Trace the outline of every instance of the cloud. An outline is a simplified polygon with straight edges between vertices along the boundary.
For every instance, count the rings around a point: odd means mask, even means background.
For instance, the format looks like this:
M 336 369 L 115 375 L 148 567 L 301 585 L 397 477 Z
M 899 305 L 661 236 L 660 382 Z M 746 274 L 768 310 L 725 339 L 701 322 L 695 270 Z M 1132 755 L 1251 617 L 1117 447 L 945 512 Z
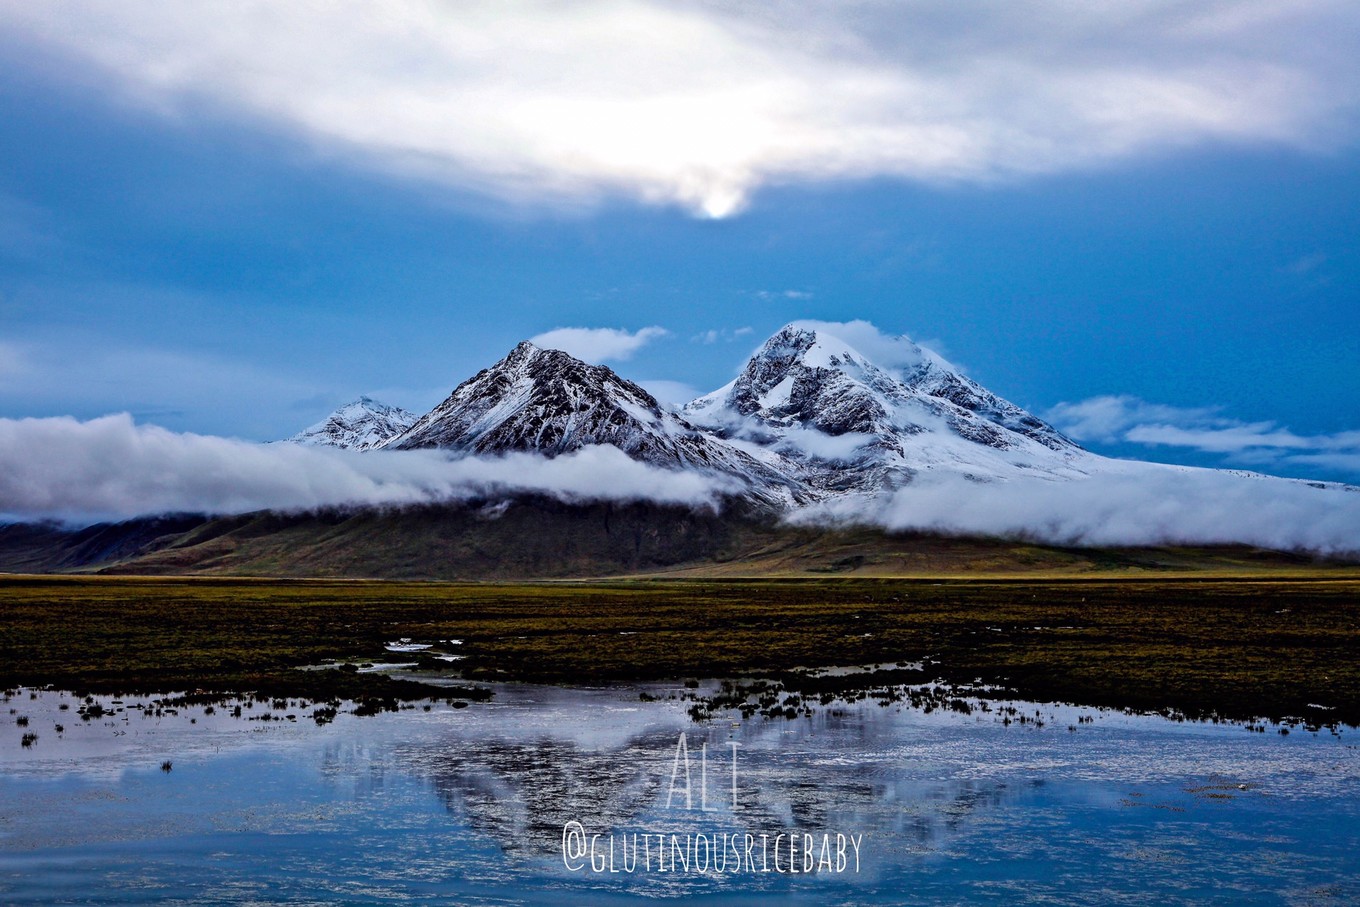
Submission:
M 82 422 L 71 418 L 0 419 L 0 516 L 25 520 L 46 519 L 86 522 L 172 512 L 227 514 L 267 509 L 294 511 L 341 505 L 400 505 L 522 493 L 547 494 L 566 501 L 645 500 L 696 507 L 716 507 L 722 493 L 739 490 L 734 480 L 698 472 L 670 472 L 634 461 L 614 447 L 589 447 L 550 460 L 526 453 L 496 458 L 456 458 L 434 451 L 360 453 L 282 443 L 265 445 L 211 436 L 175 433 L 155 426 L 136 425 L 127 413 Z
M 71 411 L 75 405 L 85 410 L 77 415 L 126 410 L 140 415 L 178 418 L 190 413 L 219 425 L 227 421 L 262 439 L 297 430 L 264 401 L 316 398 L 320 391 L 315 382 L 290 373 L 207 352 L 193 353 L 134 345 L 124 346 L 87 330 L 66 330 L 60 339 L 0 341 L 0 411 L 13 415 L 32 415 Z
M 965 535 L 1003 536 L 1061 545 L 1130 546 L 1173 544 L 1243 544 L 1283 550 L 1303 550 L 1327 554 L 1360 553 L 1360 489 L 1334 485 L 1319 487 L 1300 481 L 1184 467 L 1121 463 L 1121 470 L 1062 482 L 1035 478 L 981 484 L 954 474 L 924 475 L 890 495 L 874 501 L 846 501 L 805 509 L 794 520 L 804 524 L 847 523 L 874 525 L 897 531 L 913 530 Z
M 840 4 L 616 0 L 564 4 L 497 0 L 279 3 L 262 0 L 204 0 L 191 4 L 104 3 L 99 0 L 0 0 L 0 28 L 54 50 L 139 102 L 169 116 L 208 105 L 302 136 L 324 152 L 521 203 L 580 204 L 621 195 L 721 218 L 738 212 L 763 184 L 882 176 L 928 182 L 980 182 L 1062 172 L 1213 143 L 1274 144 L 1314 150 L 1350 140 L 1360 78 L 1360 61 L 1348 41 L 1360 13 L 1348 2 L 1290 0 L 1071 2 L 1056 0 L 978 6 L 945 0 Z
M 1140 425 L 1153 424 L 1211 425 L 1222 422 L 1217 407 L 1186 408 L 1149 403 L 1131 395 L 1107 395 L 1090 398 L 1076 403 L 1061 402 L 1044 413 L 1046 419 L 1076 440 L 1113 443 L 1122 439 L 1125 432 Z
M 608 360 L 630 360 L 635 352 L 654 340 L 667 336 L 670 332 L 658 326 L 650 326 L 631 333 L 623 329 L 599 328 L 560 327 L 531 337 L 530 342 L 542 348 L 561 350 L 587 362 L 598 363 Z
M 739 338 L 749 335 L 754 332 L 751 327 L 745 326 L 734 330 L 725 328 L 717 329 L 710 329 L 691 336 L 691 342 L 701 343 L 707 345 L 711 345 L 720 341 L 725 342 L 732 342 Z
M 570 502 L 641 499 L 692 507 L 717 507 L 723 494 L 741 490 L 735 479 L 693 471 L 667 471 L 634 461 L 613 447 L 596 446 L 551 459 L 525 453 L 498 458 L 452 458 L 439 451 L 386 451 L 362 453 L 281 443 L 265 445 L 135 424 L 126 413 L 82 422 L 69 418 L 0 420 L 0 515 L 14 519 L 56 519 L 79 523 L 173 512 L 225 514 L 267 509 L 294 511 L 345 505 L 389 506 L 537 493 Z M 980 483 L 954 475 L 923 474 L 907 486 L 873 500 L 857 496 L 803 509 L 791 518 L 804 524 L 849 523 L 877 525 L 888 529 L 1018 537 L 1059 544 L 1124 545 L 1235 543 L 1330 553 L 1360 552 L 1360 489 L 1184 467 L 1107 460 L 1106 472 L 1061 482 L 1036 478 Z M 852 451 L 826 450 L 828 456 Z
M 1351 450 L 1332 453 L 1318 453 L 1293 455 L 1287 458 L 1289 463 L 1304 466 L 1315 466 L 1319 468 L 1341 473 L 1360 476 L 1360 445 L 1354 445 Z
M 785 430 L 775 447 L 779 452 L 787 454 L 792 452 L 817 459 L 830 461 L 849 462 L 853 461 L 860 449 L 874 440 L 874 436 L 869 434 L 849 432 L 834 436 L 814 429 L 793 428 Z
M 661 379 L 641 380 L 636 382 L 655 397 L 659 402 L 666 406 L 675 407 L 685 404 L 699 396 L 697 389 L 690 385 L 676 381 Z
M 1221 407 L 1188 408 L 1149 403 L 1131 395 L 1097 397 L 1075 403 L 1060 403 L 1045 413 L 1045 418 L 1076 440 L 1109 443 L 1127 442 L 1152 447 L 1177 447 L 1226 456 L 1230 461 L 1283 469 L 1292 466 L 1317 466 L 1360 476 L 1360 430 L 1318 435 L 1301 435 L 1272 421 L 1246 422 L 1221 415 Z
M 802 319 L 790 323 L 796 327 L 807 329 L 839 339 L 880 367 L 891 369 L 911 369 L 919 366 L 924 358 L 931 358 L 952 368 L 958 367 L 944 362 L 943 358 L 933 351 L 925 348 L 903 335 L 893 336 L 885 333 L 872 323 L 862 320 L 854 320 L 847 322 L 831 322 L 816 320 Z
M 1277 429 L 1272 421 L 1198 429 L 1187 429 L 1172 425 L 1137 425 L 1125 432 L 1124 438 L 1135 443 L 1187 447 L 1214 453 L 1236 453 L 1259 447 L 1296 449 L 1310 447 L 1310 441 L 1283 429 Z

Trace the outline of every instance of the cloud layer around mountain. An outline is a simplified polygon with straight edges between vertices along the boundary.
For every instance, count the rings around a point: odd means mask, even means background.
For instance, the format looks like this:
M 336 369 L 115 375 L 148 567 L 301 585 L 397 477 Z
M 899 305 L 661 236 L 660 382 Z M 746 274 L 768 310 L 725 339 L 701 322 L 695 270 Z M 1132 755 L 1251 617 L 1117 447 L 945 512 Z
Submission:
M 1301 434 L 1271 421 L 1249 422 L 1225 416 L 1218 407 L 1180 407 L 1151 403 L 1129 395 L 1106 395 L 1071 403 L 1061 403 L 1044 413 L 1044 417 L 1070 436 L 1082 442 L 1113 443 L 1126 442 L 1150 448 L 1175 447 L 1224 457 L 1224 462 L 1281 472 L 1318 467 L 1349 476 L 1360 476 L 1360 431 L 1351 430 L 1327 434 Z
M 1112 471 L 1064 481 L 1032 479 L 979 483 L 955 474 L 922 475 L 909 485 L 874 501 L 855 500 L 835 501 L 807 509 L 794 517 L 795 522 L 812 525 L 856 524 L 877 526 L 894 531 L 925 531 L 956 535 L 999 536 L 1059 545 L 1115 546 L 1243 544 L 1275 549 L 1334 554 L 1360 554 L 1360 488 L 1212 470 L 1108 460 Z
M 454 459 L 435 451 L 361 453 L 280 443 L 266 445 L 142 426 L 123 414 L 82 422 L 68 418 L 0 420 L 0 518 L 84 523 L 174 512 L 225 514 L 262 510 L 301 511 L 334 506 L 387 506 L 543 494 L 568 502 L 644 500 L 690 507 L 718 507 L 724 494 L 741 491 L 734 480 L 693 472 L 671 472 L 636 462 L 613 447 L 591 447 L 550 460 L 531 454 Z M 1112 461 L 1112 472 L 1069 481 L 1017 480 L 982 484 L 951 474 L 924 474 L 905 487 L 871 500 L 857 495 L 795 512 L 791 520 L 808 525 L 861 524 L 889 529 L 1022 538 L 1039 542 L 1076 545 L 1241 544 L 1328 554 L 1360 552 L 1360 493 L 1353 488 L 1207 470 Z
M 0 420 L 0 519 L 53 519 L 78 523 L 174 512 L 225 514 L 267 509 L 297 511 L 344 505 L 399 505 L 525 494 L 546 494 L 568 502 L 607 500 L 643 500 L 694 507 L 715 507 L 723 492 L 737 490 L 731 481 L 696 472 L 668 472 L 637 462 L 613 447 L 590 447 L 551 460 L 525 453 L 496 458 L 452 458 L 435 451 L 362 453 L 281 443 L 264 445 L 204 435 L 174 433 L 158 427 L 135 424 L 129 415 L 119 414 L 82 422 L 69 418 Z
M 676 205 L 715 219 L 736 213 L 762 185 L 881 176 L 927 182 L 981 182 L 1064 172 L 1218 143 L 1324 148 L 1353 139 L 1360 61 L 1352 49 L 1357 20 L 1355 5 L 1333 0 L 1145 0 L 1077 4 L 1059 0 L 979 6 L 939 0 L 827 4 L 628 0 L 571 3 L 411 0 L 329 3 L 205 0 L 191 4 L 102 3 L 95 0 L 0 0 L 0 28 L 15 40 L 59 56 L 72 76 L 173 118 L 206 108 L 300 137 L 322 153 L 530 205 L 592 203 L 612 195 Z

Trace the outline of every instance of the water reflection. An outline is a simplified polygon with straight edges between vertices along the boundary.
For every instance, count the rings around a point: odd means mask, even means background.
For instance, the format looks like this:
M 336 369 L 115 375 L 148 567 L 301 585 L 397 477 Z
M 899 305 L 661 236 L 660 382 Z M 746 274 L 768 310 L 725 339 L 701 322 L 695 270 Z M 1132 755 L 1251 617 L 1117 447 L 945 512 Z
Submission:
M 1250 903 L 1360 903 L 1360 752 L 1347 736 L 1275 735 L 1122 716 L 1044 707 L 1045 728 L 1000 725 L 995 714 L 926 713 L 862 703 L 790 721 L 727 716 L 692 724 L 682 700 L 639 701 L 637 690 L 505 688 L 491 702 L 464 709 L 340 719 L 328 726 L 253 724 L 187 711 L 172 722 L 116 713 L 101 723 L 82 722 L 25 750 L 0 736 L 0 895 L 6 903 L 49 902 L 79 892 L 114 892 L 95 901 L 173 899 L 211 904 L 215 893 L 247 890 L 255 901 L 546 902 L 564 887 L 591 904 L 634 895 L 847 903 L 1195 901 L 1222 895 Z M 753 861 L 783 833 L 781 860 L 823 841 L 834 851 L 837 835 L 863 836 L 858 870 L 810 872 L 597 872 L 563 862 L 563 830 L 574 821 L 603 838 L 651 835 L 720 841 L 722 835 L 753 835 Z M 54 693 L 23 703 L 33 729 L 61 719 Z M 689 763 L 688 783 L 677 750 L 682 734 Z

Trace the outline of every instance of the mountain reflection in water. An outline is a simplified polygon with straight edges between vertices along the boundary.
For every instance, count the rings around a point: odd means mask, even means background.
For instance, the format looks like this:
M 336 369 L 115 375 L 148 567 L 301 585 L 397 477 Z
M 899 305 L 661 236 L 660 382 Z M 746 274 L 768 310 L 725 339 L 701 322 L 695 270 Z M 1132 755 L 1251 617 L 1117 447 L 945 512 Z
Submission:
M 563 889 L 591 902 L 706 895 L 726 901 L 884 903 L 1198 901 L 1215 897 L 1250 903 L 1349 903 L 1360 898 L 1360 754 L 1349 735 L 1248 733 L 1243 727 L 1187 724 L 1042 705 L 1045 727 L 1002 726 L 994 714 L 923 713 L 861 703 L 793 720 L 733 717 L 693 724 L 681 699 L 639 702 L 637 689 L 574 689 L 507 686 L 489 704 L 338 720 L 327 727 L 238 721 L 188 710 L 173 720 L 120 712 L 101 722 L 70 721 L 59 737 L 47 722 L 62 719 L 56 692 L 21 702 L 41 737 L 33 747 L 0 749 L 0 900 L 14 904 L 66 900 L 211 902 L 246 890 L 255 902 L 561 902 Z M 616 872 L 596 871 L 587 859 L 563 860 L 564 832 L 574 822 L 596 841 Z M 692 808 L 686 808 L 684 761 L 676 753 L 684 734 Z M 732 744 L 736 744 L 736 802 L 732 805 Z M 665 843 L 665 861 L 640 868 Z M 616 871 L 631 854 L 633 872 Z

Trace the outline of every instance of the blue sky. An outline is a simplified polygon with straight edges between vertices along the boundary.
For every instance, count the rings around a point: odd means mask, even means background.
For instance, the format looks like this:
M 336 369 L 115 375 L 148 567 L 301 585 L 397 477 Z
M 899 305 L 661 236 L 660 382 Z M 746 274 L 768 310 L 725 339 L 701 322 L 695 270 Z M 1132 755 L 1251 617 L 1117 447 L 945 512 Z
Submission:
M 420 411 L 523 339 L 564 327 L 648 332 L 608 362 L 627 377 L 708 391 L 726 382 L 762 338 L 792 319 L 865 320 L 938 349 L 990 389 L 1057 422 L 1094 450 L 1124 456 L 1360 481 L 1360 149 L 1356 144 L 1359 13 L 1335 3 L 1132 3 L 1073 12 L 1058 2 L 958 10 L 953 4 L 865 4 L 788 16 L 717 4 L 444 5 L 415 1 L 353 7 L 342 24 L 305 5 L 198 3 L 192 9 L 0 1 L 0 417 L 131 413 L 141 423 L 260 440 L 288 435 L 362 392 Z

